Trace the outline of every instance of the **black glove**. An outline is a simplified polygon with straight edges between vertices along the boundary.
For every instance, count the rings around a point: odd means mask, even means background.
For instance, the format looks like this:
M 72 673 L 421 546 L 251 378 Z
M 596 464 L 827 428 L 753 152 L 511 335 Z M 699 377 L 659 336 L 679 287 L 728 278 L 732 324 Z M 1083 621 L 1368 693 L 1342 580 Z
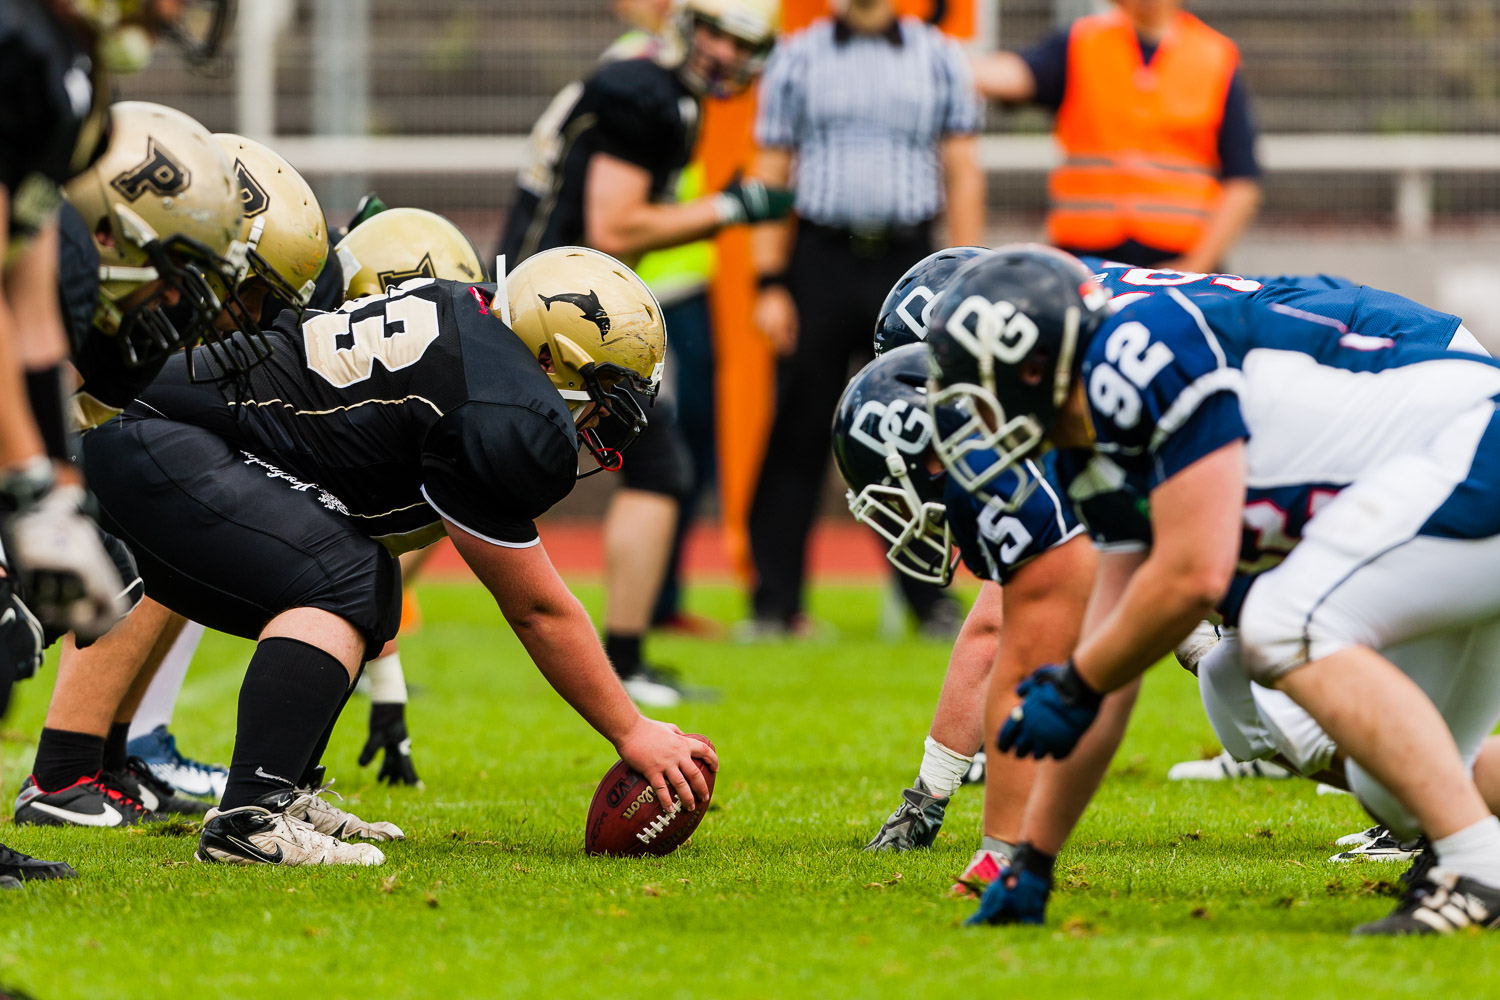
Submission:
M 371 763 L 377 752 L 384 749 L 385 755 L 377 775 L 377 780 L 395 785 L 421 786 L 422 782 L 415 771 L 411 755 L 411 744 L 404 716 L 404 704 L 377 704 L 371 706 L 369 737 L 359 755 L 358 764 L 363 767 Z
M 737 177 L 715 198 L 721 222 L 726 225 L 742 223 L 751 224 L 782 219 L 791 212 L 795 204 L 795 193 L 787 188 L 769 187 L 762 181 Z

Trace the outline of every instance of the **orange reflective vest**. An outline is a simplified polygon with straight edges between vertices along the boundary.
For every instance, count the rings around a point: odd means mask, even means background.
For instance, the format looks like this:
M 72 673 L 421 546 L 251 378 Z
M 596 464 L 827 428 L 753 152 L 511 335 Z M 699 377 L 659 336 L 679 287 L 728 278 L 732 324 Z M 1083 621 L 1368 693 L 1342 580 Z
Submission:
M 1225 100 L 1239 57 L 1235 43 L 1186 12 L 1178 12 L 1149 65 L 1143 64 L 1137 36 L 1128 18 L 1118 10 L 1079 19 L 1070 28 L 1065 96 L 1056 117 L 1055 134 L 1067 157 L 1049 178 L 1049 238 L 1054 244 L 1079 249 L 1106 249 L 1131 240 L 1172 252 L 1186 251 L 1199 240 L 1220 197 L 1218 138 Z

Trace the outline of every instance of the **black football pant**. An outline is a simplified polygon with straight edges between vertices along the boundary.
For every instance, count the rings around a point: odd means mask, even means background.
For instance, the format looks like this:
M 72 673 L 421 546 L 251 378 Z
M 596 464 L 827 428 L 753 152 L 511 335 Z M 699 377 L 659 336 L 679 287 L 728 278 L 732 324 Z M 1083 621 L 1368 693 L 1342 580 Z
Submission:
M 757 577 L 753 597 L 754 614 L 758 619 L 786 623 L 803 610 L 806 546 L 827 474 L 833 413 L 855 362 L 862 364 L 873 355 L 873 327 L 886 294 L 907 269 L 932 251 L 930 227 L 924 225 L 883 240 L 870 240 L 803 221 L 799 225 L 787 275 L 788 287 L 798 311 L 799 333 L 794 354 L 778 360 L 775 416 L 749 517 L 749 542 Z M 925 618 L 941 595 L 939 588 L 896 574 L 905 598 L 919 617 Z

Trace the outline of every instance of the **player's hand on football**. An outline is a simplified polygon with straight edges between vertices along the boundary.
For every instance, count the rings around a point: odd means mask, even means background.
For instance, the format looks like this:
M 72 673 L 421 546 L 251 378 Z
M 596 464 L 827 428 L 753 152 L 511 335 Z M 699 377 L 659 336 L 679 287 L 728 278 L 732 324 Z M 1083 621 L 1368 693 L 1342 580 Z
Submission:
M 114 562 L 101 543 L 98 528 L 83 512 L 84 492 L 80 486 L 68 485 L 53 487 L 29 507 L 12 516 L 7 527 L 7 538 L 15 571 L 27 604 L 43 622 L 72 632 L 85 644 L 106 633 L 128 610 L 122 581 Z
M 651 785 L 657 798 L 664 804 L 672 802 L 674 794 L 685 808 L 695 811 L 698 798 L 708 798 L 709 791 L 703 772 L 704 767 L 717 773 L 718 763 L 714 749 L 707 743 L 685 736 L 677 726 L 641 717 L 629 733 L 617 746 L 621 759 L 643 775 Z
M 1014 751 L 1017 756 L 1042 758 L 1050 756 L 1060 759 L 1069 755 L 1098 713 L 1102 697 L 1079 676 L 1071 660 L 1065 663 L 1045 666 L 1033 672 L 1016 689 L 1022 700 L 1012 711 L 996 738 L 1000 751 Z
M 422 783 L 415 770 L 411 754 L 411 742 L 404 716 L 405 704 L 391 703 L 387 704 L 372 704 L 368 737 L 358 757 L 359 767 L 368 766 L 379 752 L 384 751 L 384 756 L 377 774 L 377 780 L 383 783 L 421 787 Z

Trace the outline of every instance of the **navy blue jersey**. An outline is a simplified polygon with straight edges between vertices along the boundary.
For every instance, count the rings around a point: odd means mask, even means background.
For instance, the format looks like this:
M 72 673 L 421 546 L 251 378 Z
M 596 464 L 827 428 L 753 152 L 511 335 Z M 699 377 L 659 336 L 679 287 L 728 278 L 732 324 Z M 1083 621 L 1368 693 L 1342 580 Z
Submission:
M 1097 438 L 1096 449 L 1123 470 L 1128 487 L 1146 494 L 1205 456 L 1234 441 L 1246 440 L 1247 484 L 1240 568 L 1248 575 L 1273 567 L 1296 544 L 1303 527 L 1322 505 L 1362 474 L 1393 456 L 1417 450 L 1458 415 L 1500 396 L 1500 365 L 1488 358 L 1418 346 L 1344 329 L 1342 325 L 1280 303 L 1267 303 L 1248 295 L 1192 295 L 1180 288 L 1170 287 L 1126 305 L 1095 333 L 1083 357 L 1081 374 Z M 1449 524 L 1489 524 L 1477 511 L 1450 513 Z
M 1377 337 L 1390 337 L 1406 344 L 1448 348 L 1461 322 L 1458 316 L 1433 310 L 1403 296 L 1329 275 L 1300 275 L 1247 277 L 1225 274 L 1207 274 L 1135 267 L 1094 257 L 1083 257 L 1083 262 L 1122 305 L 1144 295 L 1175 287 L 1193 296 L 1210 295 L 1247 296 L 1259 302 L 1276 303 L 1340 324 L 1346 330 Z
M 944 498 L 948 520 L 965 565 L 978 577 L 1004 585 L 1024 563 L 1077 535 L 1082 530 L 1058 483 L 1051 454 L 1039 462 L 1027 462 L 1038 484 L 1018 510 L 1006 512 L 1004 502 L 1018 486 L 1018 479 L 1013 472 L 1003 473 L 982 495 L 970 494 L 949 477 Z

